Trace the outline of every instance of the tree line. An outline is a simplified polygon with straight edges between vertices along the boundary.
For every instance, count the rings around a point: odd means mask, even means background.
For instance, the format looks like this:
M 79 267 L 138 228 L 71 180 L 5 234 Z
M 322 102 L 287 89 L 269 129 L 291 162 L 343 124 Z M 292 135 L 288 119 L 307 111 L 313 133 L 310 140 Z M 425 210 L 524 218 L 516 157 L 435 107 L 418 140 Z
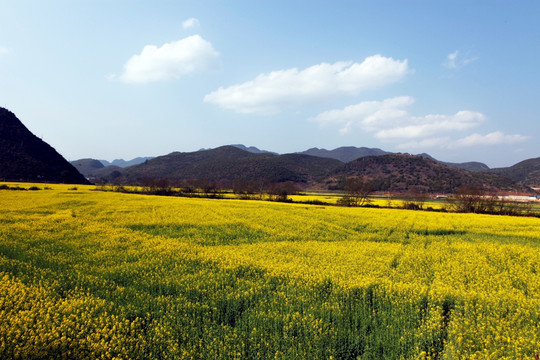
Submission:
M 291 202 L 289 196 L 299 194 L 301 190 L 293 181 L 274 183 L 243 180 L 231 181 L 221 181 L 205 179 L 191 179 L 174 181 L 164 178 L 144 178 L 134 187 L 128 187 L 120 184 L 112 185 L 102 184 L 100 189 L 154 195 L 217 198 L 224 198 L 226 193 L 234 193 L 238 199 L 253 200 L 265 200 L 285 202 Z M 486 214 L 539 216 L 534 212 L 533 202 L 520 202 L 512 201 L 482 188 L 467 186 L 462 186 L 453 194 L 446 197 L 445 202 L 441 209 L 434 209 L 426 205 L 433 196 L 423 187 L 414 187 L 396 197 L 388 197 L 388 207 L 392 207 L 392 200 L 400 199 L 400 208 L 412 210 L 423 210 Z M 344 180 L 343 195 L 337 200 L 336 205 L 351 207 L 382 207 L 372 204 L 372 197 L 377 187 L 373 182 L 357 177 L 351 177 Z M 325 205 L 331 205 L 317 200 L 310 203 Z
M 190 179 L 174 181 L 164 178 L 143 178 L 138 182 L 138 186 L 128 186 L 121 184 L 109 184 L 103 183 L 97 186 L 102 190 L 111 190 L 119 192 L 140 193 L 154 195 L 196 197 L 215 198 L 223 198 L 225 194 L 231 192 L 241 199 L 260 199 L 284 202 L 289 201 L 289 196 L 300 193 L 300 188 L 294 183 L 290 181 L 276 183 L 260 182 L 243 180 L 233 181 L 221 181 L 206 179 Z

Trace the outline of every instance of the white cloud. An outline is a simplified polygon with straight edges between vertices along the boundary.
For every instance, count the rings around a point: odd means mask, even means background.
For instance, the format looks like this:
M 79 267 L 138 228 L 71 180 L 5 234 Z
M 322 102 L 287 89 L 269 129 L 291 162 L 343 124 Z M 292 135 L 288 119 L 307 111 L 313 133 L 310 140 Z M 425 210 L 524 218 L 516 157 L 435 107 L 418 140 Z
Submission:
M 185 29 L 194 28 L 194 27 L 198 27 L 199 25 L 200 24 L 198 19 L 192 17 L 186 20 L 182 23 L 182 27 Z
M 527 141 L 531 137 L 515 134 L 510 136 L 499 131 L 498 131 L 483 135 L 476 133 L 456 140 L 449 137 L 441 137 L 429 138 L 416 141 L 412 141 L 400 144 L 397 147 L 401 149 L 405 149 L 409 150 L 416 149 L 434 148 L 451 149 L 479 146 L 510 145 L 520 143 Z
M 356 95 L 365 90 L 376 88 L 401 80 L 408 72 L 407 60 L 397 60 L 379 55 L 375 55 L 365 59 L 362 63 L 350 62 L 323 63 L 301 70 L 296 68 L 274 71 L 268 74 L 261 74 L 251 81 L 219 89 L 205 96 L 204 101 L 210 103 L 216 104 L 225 109 L 229 109 L 241 113 L 250 113 L 271 114 L 279 112 L 286 108 L 324 100 L 330 97 L 340 95 Z
M 310 120 L 317 122 L 322 125 L 335 124 L 342 126 L 339 131 L 343 134 L 348 132 L 354 127 L 358 127 L 366 131 L 374 132 L 376 137 L 382 140 L 399 140 L 420 138 L 455 131 L 461 131 L 477 126 L 485 120 L 485 116 L 481 113 L 469 111 L 460 111 L 453 115 L 430 114 L 419 117 L 410 115 L 405 109 L 414 103 L 414 98 L 407 96 L 403 96 L 379 101 L 369 101 L 350 106 L 340 110 L 332 110 L 320 114 Z
M 414 101 L 413 97 L 403 96 L 379 101 L 367 101 L 354 105 L 348 106 L 343 109 L 337 109 L 324 112 L 309 120 L 320 123 L 322 125 L 328 125 L 333 124 L 342 125 L 340 133 L 344 134 L 350 131 L 353 126 L 358 126 L 370 131 L 374 131 L 388 123 L 407 116 L 407 112 L 403 108 L 411 105 Z
M 420 117 L 409 117 L 400 119 L 390 128 L 382 129 L 376 132 L 375 136 L 380 139 L 390 139 L 419 138 L 455 131 L 463 131 L 477 126 L 485 120 L 485 116 L 479 112 L 467 111 L 460 111 L 453 115 L 430 114 Z
M 447 58 L 446 62 L 443 63 L 444 66 L 450 69 L 458 69 L 472 62 L 476 61 L 479 57 L 473 57 L 463 58 L 459 56 L 459 52 L 457 49 L 456 51 L 448 55 Z
M 492 145 L 511 144 L 522 143 L 530 138 L 527 136 L 523 136 L 518 134 L 508 135 L 500 131 L 496 131 L 485 135 L 477 134 L 477 133 L 467 136 L 456 141 L 454 145 L 456 147 L 467 147 L 481 145 Z
M 434 138 L 429 138 L 421 140 L 415 141 L 415 140 L 397 145 L 397 149 L 398 148 L 406 150 L 421 149 L 439 147 L 443 148 L 447 148 L 452 141 L 451 137 L 432 137 Z
M 453 69 L 457 68 L 456 62 L 457 54 L 458 56 L 458 51 L 455 51 L 455 52 L 448 55 L 447 58 L 447 62 L 445 63 L 446 67 Z
M 220 54 L 213 48 L 212 44 L 198 35 L 194 35 L 183 39 L 164 44 L 160 47 L 153 45 L 148 45 L 144 47 L 140 54 L 134 55 L 128 60 L 124 66 L 124 71 L 120 76 L 120 80 L 127 83 L 145 83 L 155 81 L 163 81 L 172 79 L 176 79 L 183 75 L 202 69 L 206 69 L 214 66 Z

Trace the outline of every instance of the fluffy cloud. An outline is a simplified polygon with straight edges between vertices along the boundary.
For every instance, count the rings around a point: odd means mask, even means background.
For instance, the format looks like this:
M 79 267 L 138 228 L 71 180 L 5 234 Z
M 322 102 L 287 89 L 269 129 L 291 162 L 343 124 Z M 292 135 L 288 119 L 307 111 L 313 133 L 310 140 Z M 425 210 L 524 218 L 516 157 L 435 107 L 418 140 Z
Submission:
M 477 133 L 467 136 L 456 141 L 455 144 L 456 147 L 467 147 L 481 145 L 489 145 L 512 144 L 521 143 L 529 139 L 529 137 L 516 134 L 510 135 L 505 134 L 499 131 L 497 131 L 485 135 L 477 134 Z
M 485 120 L 485 116 L 479 112 L 465 111 L 460 111 L 453 115 L 429 114 L 422 117 L 408 117 L 400 119 L 390 128 L 378 130 L 376 134 L 376 138 L 385 139 L 419 138 L 456 131 L 463 131 L 477 126 Z
M 510 136 L 499 131 L 497 131 L 484 135 L 476 133 L 456 140 L 449 137 L 428 138 L 417 141 L 412 141 L 400 144 L 396 147 L 407 150 L 416 149 L 432 148 L 436 147 L 446 149 L 450 149 L 463 148 L 477 146 L 484 146 L 505 145 L 521 143 L 527 141 L 531 137 L 515 134 Z
M 214 66 L 220 54 L 213 48 L 212 44 L 198 35 L 194 35 L 183 39 L 164 44 L 160 47 L 153 45 L 148 45 L 144 47 L 140 54 L 134 55 L 128 60 L 124 66 L 124 72 L 120 75 L 120 80 L 127 83 L 143 83 L 157 81 L 163 81 L 172 79 L 176 79 L 183 75 L 193 72 L 200 69 L 205 69 Z
M 450 69 L 457 69 L 462 67 L 478 59 L 478 57 L 473 57 L 462 59 L 459 55 L 459 51 L 456 50 L 455 52 L 448 55 L 447 58 L 446 63 L 445 61 L 444 66 Z
M 345 134 L 356 128 L 373 133 L 375 137 L 381 140 L 397 143 L 397 147 L 405 150 L 431 148 L 454 149 L 475 146 L 484 146 L 521 143 L 531 138 L 517 134 L 508 135 L 498 131 L 484 135 L 476 133 L 460 138 L 451 137 L 453 134 L 465 131 L 479 126 L 486 121 L 486 116 L 480 112 L 468 111 L 460 111 L 452 115 L 432 114 L 421 116 L 411 116 L 406 109 L 414 103 L 414 98 L 407 96 L 402 96 L 381 101 L 368 101 L 338 109 L 324 112 L 310 119 L 322 126 L 338 126 L 340 134 Z
M 197 27 L 199 26 L 199 20 L 195 18 L 189 18 L 182 23 L 182 27 L 185 29 L 187 29 Z
M 322 113 L 311 119 L 311 120 L 323 125 L 328 124 L 335 124 L 340 126 L 340 133 L 347 133 L 355 126 L 374 133 L 376 137 L 382 140 L 398 140 L 420 138 L 455 131 L 461 131 L 477 126 L 485 120 L 485 116 L 481 113 L 469 111 L 460 111 L 453 115 L 430 114 L 420 117 L 409 115 L 406 108 L 414 103 L 414 98 L 406 96 L 402 96 L 381 101 L 369 101 L 350 106 L 340 110 L 333 110 Z
M 362 63 L 350 62 L 323 63 L 301 70 L 296 68 L 274 71 L 268 74 L 261 74 L 251 81 L 219 89 L 205 96 L 204 101 L 210 103 L 216 104 L 225 109 L 229 109 L 241 113 L 251 113 L 270 114 L 279 112 L 286 108 L 319 101 L 338 95 L 356 95 L 365 90 L 380 87 L 401 80 L 408 72 L 407 60 L 400 61 L 378 55 L 366 58 Z
M 335 124 L 340 126 L 340 133 L 344 134 L 348 132 L 354 127 L 361 127 L 366 130 L 371 131 L 375 131 L 397 120 L 407 116 L 407 112 L 403 108 L 411 105 L 414 101 L 413 97 L 403 96 L 379 101 L 367 101 L 354 105 L 348 106 L 343 109 L 338 109 L 327 111 L 318 115 L 310 120 L 325 125 Z

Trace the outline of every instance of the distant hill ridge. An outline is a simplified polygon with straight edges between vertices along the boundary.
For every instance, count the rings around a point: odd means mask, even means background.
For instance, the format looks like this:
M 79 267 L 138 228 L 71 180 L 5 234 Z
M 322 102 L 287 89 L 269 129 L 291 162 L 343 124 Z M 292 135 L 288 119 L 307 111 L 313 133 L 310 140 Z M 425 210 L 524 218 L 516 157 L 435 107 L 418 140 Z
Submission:
M 540 157 L 522 161 L 510 167 L 504 168 L 497 168 L 490 170 L 494 173 L 504 176 L 513 180 L 522 183 L 530 185 L 528 186 L 540 187 Z
M 315 147 L 299 153 L 300 154 L 304 154 L 321 157 L 327 158 L 331 158 L 339 160 L 343 162 L 349 162 L 365 156 L 375 156 L 388 154 L 390 153 L 377 148 L 370 148 L 362 147 L 358 148 L 353 146 L 346 146 L 344 147 L 340 147 L 332 150 L 320 149 Z
M 490 170 L 488 166 L 479 162 L 452 163 L 439 161 L 427 154 L 414 155 L 389 153 L 380 149 L 348 146 L 330 150 L 314 148 L 299 153 L 279 155 L 253 146 L 248 147 L 237 144 L 185 153 L 177 152 L 154 158 L 137 158 L 145 160 L 139 164 L 122 169 L 116 166 L 107 166 L 103 168 L 90 169 L 84 174 L 96 181 L 105 180 L 123 181 L 127 183 L 136 183 L 146 178 L 167 178 L 173 181 L 192 179 L 204 179 L 229 182 L 240 181 L 256 181 L 260 183 L 291 181 L 304 187 L 327 188 L 339 188 L 344 178 L 354 176 L 364 177 L 374 182 L 379 190 L 406 191 L 412 188 L 435 192 L 451 192 L 463 185 L 480 186 L 492 190 L 530 192 L 528 185 L 540 183 L 538 173 L 526 173 L 536 167 L 528 165 L 513 179 L 505 169 Z M 359 170 L 360 164 L 364 164 L 365 169 Z M 525 161 L 525 165 L 535 162 Z M 81 167 L 83 173 L 88 170 Z
M 533 192 L 526 186 L 518 184 L 511 180 L 496 174 L 475 172 L 449 166 L 425 156 L 395 153 L 379 156 L 371 156 L 363 157 L 345 164 L 330 175 L 335 184 L 340 178 L 351 177 L 357 177 L 373 182 L 375 190 L 400 192 L 413 190 L 430 192 L 449 193 L 455 192 L 458 188 L 463 186 L 478 187 L 495 191 L 508 191 Z
M 472 172 L 468 170 L 449 166 L 433 159 L 426 154 L 418 155 L 388 153 L 381 155 L 364 156 L 352 161 L 346 162 L 328 157 L 322 157 L 299 153 L 279 155 L 263 151 L 248 151 L 234 145 L 230 145 L 213 149 L 190 152 L 175 152 L 148 160 L 143 163 L 123 169 L 116 167 L 110 169 L 109 174 L 114 173 L 114 181 L 129 184 L 139 184 L 148 179 L 168 179 L 174 183 L 191 180 L 208 180 L 230 185 L 239 182 L 248 182 L 260 184 L 267 184 L 285 182 L 293 182 L 302 188 L 325 189 L 343 189 L 344 180 L 349 177 L 359 177 L 373 183 L 375 190 L 404 192 L 409 190 L 445 193 L 453 192 L 461 186 L 473 186 L 496 191 L 533 192 L 530 188 L 500 175 L 487 172 Z M 109 167 L 96 170 L 106 180 L 110 180 L 106 171 Z
M 434 158 L 428 154 L 424 153 L 418 155 L 420 156 L 431 159 L 432 160 L 448 166 L 462 169 L 474 172 L 485 172 L 490 171 L 490 168 L 485 164 L 480 162 L 476 162 L 472 161 L 472 162 L 459 163 L 445 162 L 438 160 Z
M 153 158 L 155 157 L 136 157 L 136 158 L 129 160 L 119 159 L 115 159 L 111 162 L 110 162 L 106 160 L 98 160 L 105 166 L 117 166 L 123 168 L 135 165 L 137 165 Z
M 255 153 L 246 151 L 233 146 L 225 146 L 214 149 L 187 153 L 175 152 L 164 156 L 158 157 L 141 164 L 126 169 L 121 174 L 127 182 L 140 181 L 146 178 L 197 179 L 232 182 L 237 181 L 248 181 L 272 183 L 290 181 L 306 185 L 311 185 L 324 178 L 329 171 L 341 165 L 340 161 L 332 159 L 326 159 L 300 154 L 293 154 L 277 155 L 270 153 Z
M 321 149 L 315 147 L 301 152 L 295 153 L 339 160 L 343 162 L 349 162 L 365 156 L 376 156 L 390 154 L 392 153 L 376 148 L 345 146 L 331 150 Z M 419 155 L 450 166 L 465 169 L 465 170 L 481 172 L 489 171 L 489 167 L 485 164 L 478 162 L 453 163 L 440 161 L 425 153 Z M 124 168 L 142 163 L 154 157 L 138 157 L 128 161 L 121 159 L 116 159 L 111 162 L 104 160 L 98 160 L 105 166 L 109 166 L 113 165 Z M 248 152 L 258 154 L 270 154 L 279 155 L 278 153 L 266 150 L 261 150 L 253 146 L 247 146 L 240 144 L 229 145 Z M 213 150 L 211 149 L 200 149 L 199 151 Z M 71 162 L 74 163 L 81 160 Z
M 44 182 L 59 183 L 82 184 L 89 184 L 89 181 L 77 171 L 77 169 L 59 154 L 55 149 L 28 130 L 20 120 L 10 111 L 4 108 L 0 107 L 0 180 L 11 181 Z

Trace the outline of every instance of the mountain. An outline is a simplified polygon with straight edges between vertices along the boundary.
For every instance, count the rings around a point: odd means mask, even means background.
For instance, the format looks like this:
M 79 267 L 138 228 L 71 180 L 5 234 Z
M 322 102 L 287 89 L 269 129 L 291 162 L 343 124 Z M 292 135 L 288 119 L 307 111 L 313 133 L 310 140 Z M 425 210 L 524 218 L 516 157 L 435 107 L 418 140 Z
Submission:
M 338 160 L 344 162 L 349 162 L 365 156 L 373 156 L 389 154 L 390 153 L 377 148 L 370 148 L 362 147 L 358 148 L 353 146 L 348 146 L 346 147 L 340 147 L 333 150 L 320 149 L 315 147 L 299 153 L 302 154 L 320 157 L 325 158 L 330 158 Z
M 138 157 L 127 161 L 123 159 L 116 159 L 111 162 L 110 162 L 106 160 L 98 160 L 105 166 L 116 166 L 122 168 L 124 168 L 136 165 L 143 163 L 148 160 L 152 159 L 154 157 Z
M 459 163 L 445 162 L 438 160 L 434 158 L 428 154 L 424 153 L 418 155 L 451 167 L 467 170 L 473 172 L 486 172 L 490 170 L 490 169 L 486 164 L 479 162 L 473 162 L 475 161 L 469 162 Z
M 120 176 L 121 167 L 113 165 L 104 166 L 101 160 L 92 159 L 86 158 L 88 159 L 82 159 L 71 161 L 72 165 L 91 182 L 98 183 L 105 181 L 112 181 L 116 178 Z
M 333 150 L 320 149 L 315 147 L 300 153 L 320 157 L 336 159 L 346 163 L 367 156 L 377 156 L 390 154 L 392 153 L 376 148 L 372 148 L 348 146 L 346 147 L 340 147 Z M 477 162 L 453 163 L 440 161 L 425 153 L 419 155 L 428 158 L 432 160 L 446 165 L 451 167 L 458 168 L 474 172 L 482 172 L 489 171 L 489 167 L 483 163 Z
M 376 190 L 401 192 L 410 191 L 418 191 L 450 193 L 462 186 L 482 187 L 486 190 L 532 192 L 528 188 L 500 175 L 484 172 L 473 172 L 446 165 L 426 157 L 406 154 L 393 154 L 365 156 L 346 163 L 336 159 L 319 157 L 299 153 L 279 155 L 264 152 L 260 153 L 253 153 L 234 146 L 225 146 L 217 148 L 186 153 L 176 152 L 149 160 L 141 164 L 109 173 L 116 181 L 131 184 L 142 184 L 148 179 L 167 179 L 177 183 L 190 180 L 204 180 L 219 181 L 226 185 L 249 182 L 262 185 L 285 182 L 293 182 L 302 188 L 333 189 L 343 189 L 344 180 L 350 177 L 359 177 L 372 182 Z
M 504 168 L 499 168 L 491 169 L 491 172 L 504 176 L 517 182 L 519 182 L 528 186 L 536 187 L 540 187 L 540 157 L 522 161 L 510 167 Z
M 246 147 L 245 145 L 239 144 L 234 144 L 230 146 L 233 146 L 239 149 L 252 153 L 259 154 L 264 153 L 268 153 L 277 155 L 277 153 L 268 151 L 266 150 L 261 150 L 253 146 Z
M 0 179 L 4 180 L 21 181 L 28 181 L 77 184 L 89 184 L 88 180 L 78 172 L 76 168 L 65 159 L 51 146 L 30 132 L 14 114 L 8 110 L 0 107 Z
M 302 154 L 293 154 L 277 155 L 269 153 L 252 153 L 233 146 L 224 146 L 215 149 L 186 153 L 175 152 L 168 155 L 158 157 L 141 164 L 125 169 L 122 173 L 121 179 L 129 183 L 140 182 L 147 178 L 165 178 L 177 181 L 193 179 L 229 182 L 246 181 L 261 183 L 275 183 L 291 181 L 303 186 L 309 186 L 323 181 L 330 171 L 344 164 L 338 160 L 321 158 Z
M 429 192 L 452 193 L 461 186 L 481 187 L 486 190 L 531 192 L 530 188 L 517 184 L 513 181 L 496 174 L 471 172 L 466 170 L 448 166 L 424 156 L 404 154 L 397 153 L 379 156 L 370 156 L 361 158 L 345 164 L 331 173 L 328 182 L 330 186 L 339 187 L 345 178 L 355 176 L 371 181 L 374 185 L 374 190 L 387 191 L 402 191 L 419 190 Z
M 88 159 L 81 159 L 69 162 L 80 172 L 80 173 L 87 177 L 89 176 L 97 170 L 101 169 L 105 167 L 102 163 L 101 161 L 87 158 Z

